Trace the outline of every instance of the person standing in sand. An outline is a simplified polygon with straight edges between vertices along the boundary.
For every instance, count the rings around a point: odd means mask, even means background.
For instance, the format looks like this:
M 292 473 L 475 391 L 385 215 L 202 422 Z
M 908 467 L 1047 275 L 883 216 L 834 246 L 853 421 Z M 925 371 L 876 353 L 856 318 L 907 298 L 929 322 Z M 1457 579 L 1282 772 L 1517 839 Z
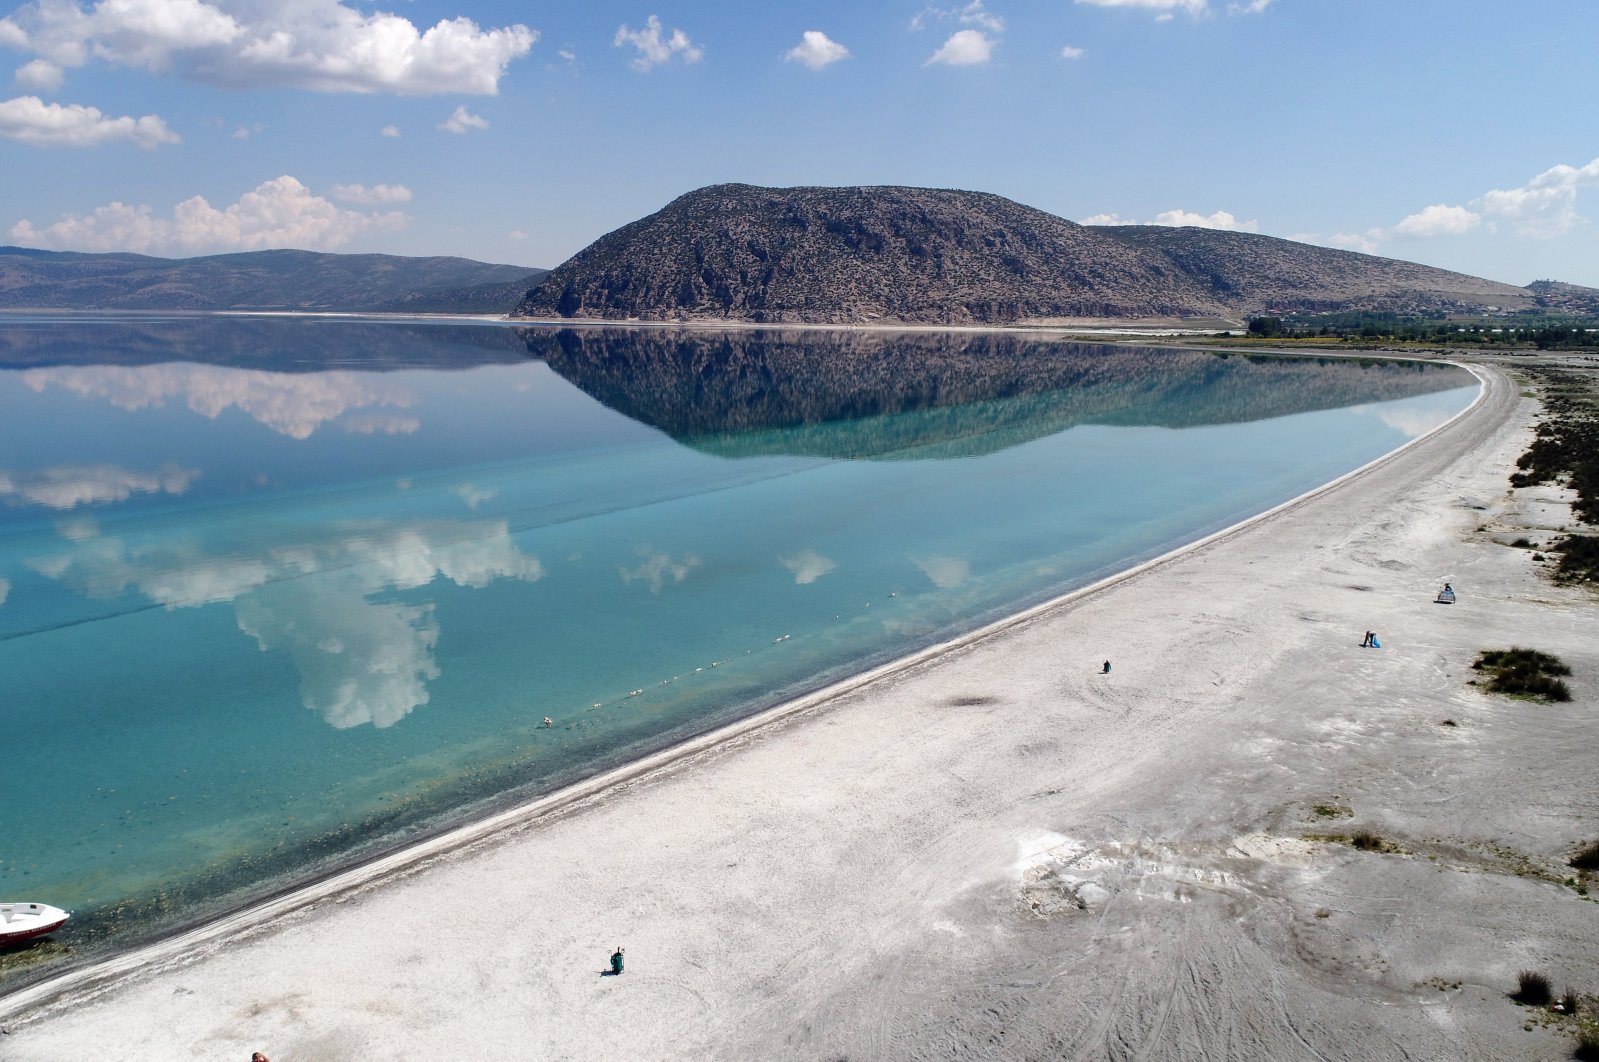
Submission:
M 613 976 L 618 976 L 623 972 L 624 966 L 624 952 L 622 947 L 618 946 L 615 951 L 610 957 L 611 969 Z
M 1103 662 L 1102 674 L 1108 674 L 1111 670 L 1111 663 L 1108 659 Z

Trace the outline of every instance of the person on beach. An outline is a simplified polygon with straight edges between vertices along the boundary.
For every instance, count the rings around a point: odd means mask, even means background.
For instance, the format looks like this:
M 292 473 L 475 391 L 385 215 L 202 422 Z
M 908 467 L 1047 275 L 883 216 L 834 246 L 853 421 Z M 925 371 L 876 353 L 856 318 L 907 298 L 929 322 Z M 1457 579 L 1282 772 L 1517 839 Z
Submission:
M 611 971 L 614 976 L 618 976 L 623 972 L 624 966 L 624 952 L 621 946 L 618 946 L 614 953 L 610 957 Z
M 1374 637 L 1374 631 L 1366 630 L 1360 647 L 1370 647 Z
M 553 718 L 546 716 L 543 720 L 543 728 L 549 728 L 553 727 Z
M 1108 674 L 1111 670 L 1111 663 L 1108 659 L 1103 662 L 1102 674 Z
M 256 1051 L 252 1053 L 251 1062 L 271 1062 L 263 1052 Z

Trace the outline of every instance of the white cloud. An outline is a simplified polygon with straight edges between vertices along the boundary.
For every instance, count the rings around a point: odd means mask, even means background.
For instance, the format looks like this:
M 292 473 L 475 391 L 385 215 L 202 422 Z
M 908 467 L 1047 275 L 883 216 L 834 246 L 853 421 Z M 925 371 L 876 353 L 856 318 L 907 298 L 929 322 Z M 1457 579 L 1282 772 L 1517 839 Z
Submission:
M 645 549 L 640 552 L 644 558 L 636 568 L 619 568 L 618 573 L 625 585 L 637 581 L 643 581 L 649 585 L 651 593 L 658 594 L 669 579 L 674 583 L 682 583 L 691 571 L 701 565 L 701 558 L 689 553 L 680 560 L 674 560 L 669 554 Z
M 1580 167 L 1561 164 L 1541 172 L 1519 188 L 1489 190 L 1472 203 L 1485 217 L 1505 220 L 1513 224 L 1519 234 L 1541 238 L 1557 237 L 1570 232 L 1583 220 L 1576 210 L 1579 188 L 1599 184 L 1599 157 Z
M 570 49 L 564 48 L 557 52 L 558 57 L 569 63 L 575 63 L 577 58 L 575 52 Z
M 794 575 L 795 584 L 808 585 L 837 568 L 836 563 L 831 559 L 821 555 L 807 547 L 794 556 L 779 557 L 779 563 Z
M 59 89 L 64 81 L 64 72 L 61 66 L 44 59 L 34 59 L 19 67 L 14 74 L 14 81 L 21 88 L 33 91 L 53 92 Z
M 240 140 L 248 140 L 252 135 L 261 133 L 266 127 L 263 122 L 255 122 L 248 126 L 240 126 L 236 128 L 231 135 L 231 139 Z
M 1481 216 L 1463 207 L 1440 204 L 1435 204 L 1402 219 L 1394 228 L 1395 235 L 1414 237 L 1428 237 L 1442 235 L 1458 235 L 1470 231 L 1481 223 Z
M 919 31 L 928 25 L 930 20 L 943 21 L 954 19 L 963 24 L 976 25 L 995 33 L 1002 33 L 1005 28 L 1005 22 L 1001 17 L 986 10 L 984 0 L 972 0 L 964 6 L 949 8 L 925 7 L 912 18 L 908 27 L 914 31 Z
M 648 17 L 644 28 L 633 32 L 624 22 L 618 29 L 613 40 L 613 46 L 631 45 L 639 52 L 629 65 L 641 72 L 647 72 L 655 66 L 669 62 L 673 57 L 680 57 L 684 63 L 694 63 L 703 58 L 703 49 L 693 43 L 681 29 L 675 28 L 663 39 L 661 21 L 653 14 Z
M 451 115 L 443 122 L 438 125 L 439 129 L 458 134 L 464 134 L 473 129 L 487 129 L 489 125 L 488 121 L 480 116 L 470 113 L 464 105 L 459 105 Z
M 401 130 L 395 125 L 391 124 L 383 127 L 380 131 L 380 135 L 387 138 L 399 138 L 401 135 Z
M 1254 220 L 1241 221 L 1227 211 L 1217 211 L 1209 215 L 1203 215 L 1179 209 L 1174 209 L 1157 214 L 1153 224 L 1172 227 L 1195 227 L 1233 231 L 1254 232 L 1258 231 L 1258 222 Z
M 0 137 L 42 146 L 91 146 L 111 141 L 126 140 L 148 150 L 164 143 L 177 143 L 181 140 L 158 115 L 147 115 L 136 119 L 128 116 L 109 118 L 93 107 L 76 104 L 45 103 L 37 96 L 23 96 L 0 102 Z
M 528 238 L 528 234 L 524 231 L 519 229 L 515 229 L 508 232 L 508 237 L 513 240 L 524 240 Z
M 330 193 L 334 198 L 347 202 L 366 205 L 404 203 L 412 200 L 412 193 L 406 186 L 398 184 L 391 185 L 383 184 L 368 186 L 359 183 L 334 185 Z
M 1173 12 L 1182 11 L 1196 17 L 1209 13 L 1208 0 L 1076 0 L 1077 3 L 1103 7 L 1143 9 L 1161 12 L 1163 20 L 1170 17 Z
M 226 552 L 213 552 L 192 541 L 167 537 L 157 545 L 130 547 L 119 539 L 85 540 L 66 554 L 31 559 L 28 566 L 95 599 L 114 598 L 131 588 L 168 610 L 234 602 L 237 626 L 263 650 L 287 652 L 300 674 L 302 703 L 339 729 L 362 725 L 389 727 L 429 700 L 428 682 L 440 674 L 434 655 L 439 627 L 431 605 L 371 600 L 376 595 L 419 589 L 441 577 L 462 587 L 481 588 L 502 577 L 533 582 L 545 575 L 541 562 L 517 548 L 504 521 L 344 527 L 330 537 L 252 549 L 249 543 L 231 543 Z
M 62 67 L 81 67 L 93 59 L 163 73 L 173 72 L 196 81 L 229 88 L 288 87 L 318 91 L 417 95 L 454 93 L 494 95 L 509 63 L 529 53 L 539 34 L 520 24 L 485 31 L 467 18 L 444 19 L 424 32 L 399 15 L 379 12 L 364 14 L 335 0 L 296 0 L 290 3 L 264 3 L 257 0 L 101 0 L 86 8 L 76 0 L 33 0 L 0 21 L 0 44 L 31 52 Z
M 1094 214 L 1078 222 L 1083 225 L 1125 225 L 1148 224 L 1172 227 L 1197 227 L 1233 231 L 1258 232 L 1258 222 L 1254 220 L 1239 220 L 1228 211 L 1217 211 L 1209 215 L 1204 215 L 1179 209 L 1160 212 L 1151 222 L 1142 222 L 1122 217 L 1115 213 Z
M 960 586 L 970 577 L 970 562 L 962 559 L 946 557 L 934 557 L 913 561 L 934 585 L 942 589 L 951 589 Z
M 1274 0 L 1245 0 L 1245 2 L 1237 2 L 1229 3 L 1227 10 L 1230 15 L 1251 14 L 1261 14 L 1272 4 Z
M 957 30 L 923 65 L 937 64 L 957 66 L 985 64 L 989 61 L 996 42 L 980 30 Z
M 1087 53 L 1084 48 L 1068 45 L 1061 48 L 1060 55 L 1063 59 L 1072 60 L 1079 59 Z
M 332 250 L 367 232 L 402 229 L 410 220 L 403 212 L 369 213 L 342 209 L 326 199 L 314 195 L 294 177 L 285 175 L 264 183 L 220 211 L 199 195 L 175 205 L 171 219 L 154 217 L 149 206 L 112 202 L 84 216 L 70 215 L 40 230 L 29 220 L 18 221 L 9 231 L 10 238 L 19 245 L 88 251 L 185 252 L 247 250 L 285 247 Z
M 799 62 L 813 70 L 819 70 L 833 63 L 850 57 L 850 52 L 846 47 L 830 39 L 823 31 L 807 30 L 802 35 L 802 42 L 786 53 L 785 60 L 791 62 Z
M 56 386 L 80 398 L 101 400 L 127 412 L 163 407 L 168 398 L 181 398 L 192 412 L 213 420 L 229 409 L 237 409 L 271 430 L 294 439 L 308 439 L 321 425 L 341 417 L 346 411 L 378 406 L 406 409 L 416 402 L 413 394 L 402 386 L 369 375 L 338 371 L 321 373 L 284 373 L 179 363 L 144 366 L 66 366 L 25 370 L 21 375 L 22 383 L 37 393 Z
M 123 501 L 135 494 L 165 493 L 180 496 L 200 474 L 199 469 L 185 469 L 168 462 L 155 471 L 144 472 L 107 464 L 61 465 L 26 473 L 16 473 L 0 470 L 0 496 L 10 505 L 32 504 L 63 511 L 84 505 Z

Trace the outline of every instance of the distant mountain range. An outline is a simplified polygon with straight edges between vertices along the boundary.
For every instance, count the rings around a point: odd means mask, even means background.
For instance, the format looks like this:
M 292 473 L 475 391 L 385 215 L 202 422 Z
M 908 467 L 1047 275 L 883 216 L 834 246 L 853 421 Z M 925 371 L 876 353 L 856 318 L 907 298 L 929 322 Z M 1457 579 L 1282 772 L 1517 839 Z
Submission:
M 99 310 L 221 310 L 504 313 L 548 271 L 524 266 L 488 264 L 455 257 L 407 257 L 373 254 L 338 254 L 291 250 L 248 252 L 183 259 L 166 259 L 134 254 L 86 254 L 0 246 L 0 308 Z
M 769 188 L 730 184 L 703 188 L 603 237 L 547 275 L 517 307 L 512 316 L 604 320 L 733 320 L 758 322 L 972 324 L 1040 323 L 1098 318 L 1238 318 L 1274 312 L 1371 310 L 1411 313 L 1533 310 L 1552 297 L 1572 303 L 1591 297 L 1599 308 L 1599 291 L 1557 284 L 1542 292 L 1412 263 L 1241 232 L 1155 226 L 1087 227 L 987 193 L 903 187 Z

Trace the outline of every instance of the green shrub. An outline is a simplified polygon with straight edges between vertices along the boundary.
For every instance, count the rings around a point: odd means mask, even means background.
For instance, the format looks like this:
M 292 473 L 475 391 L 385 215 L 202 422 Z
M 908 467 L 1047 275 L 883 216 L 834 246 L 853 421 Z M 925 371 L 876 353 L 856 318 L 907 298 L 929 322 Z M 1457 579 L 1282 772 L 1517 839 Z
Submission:
M 1576 869 L 1584 871 L 1599 871 L 1599 839 L 1587 843 L 1576 852 L 1569 860 L 1569 865 Z
M 1562 702 L 1571 700 L 1570 688 L 1558 676 L 1571 675 L 1570 668 L 1554 656 L 1529 649 L 1514 647 L 1507 650 L 1483 650 L 1472 665 L 1473 669 L 1486 672 L 1490 677 L 1486 687 L 1490 692 Z

